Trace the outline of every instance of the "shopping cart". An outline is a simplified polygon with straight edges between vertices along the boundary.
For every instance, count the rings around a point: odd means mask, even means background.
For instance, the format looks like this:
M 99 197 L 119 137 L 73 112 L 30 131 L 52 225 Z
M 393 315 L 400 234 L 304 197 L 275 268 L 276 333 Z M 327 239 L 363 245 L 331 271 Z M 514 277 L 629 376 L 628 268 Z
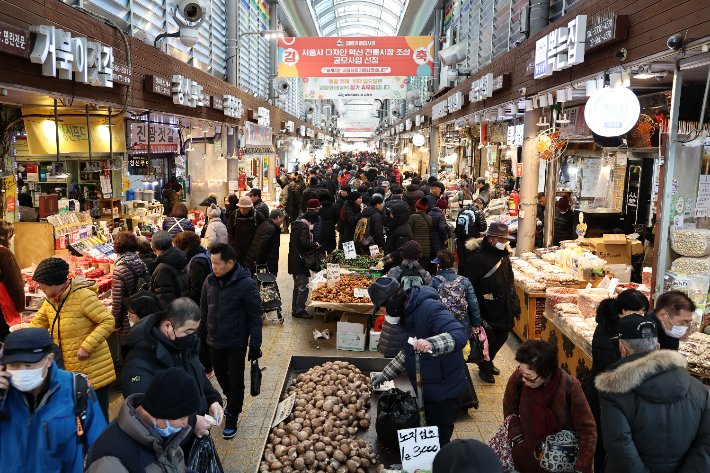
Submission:
M 275 275 L 269 272 L 266 265 L 257 265 L 254 277 L 261 299 L 264 319 L 268 321 L 283 324 L 282 307 L 281 298 Z

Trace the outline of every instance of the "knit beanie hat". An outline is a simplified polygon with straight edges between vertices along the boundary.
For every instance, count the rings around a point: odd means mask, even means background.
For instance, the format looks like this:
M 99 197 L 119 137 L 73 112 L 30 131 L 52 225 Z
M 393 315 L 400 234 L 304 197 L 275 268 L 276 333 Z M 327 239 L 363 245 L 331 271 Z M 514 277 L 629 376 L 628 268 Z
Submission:
M 370 205 L 373 206 L 383 203 L 383 198 L 382 196 L 378 194 L 374 194 L 371 199 L 370 201 Z
M 221 216 L 221 209 L 218 208 L 215 204 L 211 204 L 209 209 L 207 211 L 207 215 L 210 219 L 215 218 L 220 218 Z
M 67 280 L 69 272 L 69 266 L 67 262 L 61 258 L 51 257 L 40 262 L 34 273 L 33 278 L 36 282 L 50 286 L 54 286 L 64 284 Z
M 436 206 L 440 209 L 444 210 L 448 208 L 448 204 L 449 205 L 447 200 L 442 198 L 437 201 Z
M 368 287 L 368 294 L 376 310 L 383 305 L 399 291 L 401 287 L 396 279 L 385 277 L 378 279 Z
M 426 198 L 421 198 L 423 199 L 418 200 L 415 205 L 416 210 L 422 211 L 426 211 L 428 208 L 428 202 Z
M 497 457 L 493 450 L 488 446 L 477 440 L 455 440 L 443 447 L 436 455 L 433 462 L 432 473 L 502 473 L 503 470 Z
M 422 256 L 422 252 L 421 247 L 418 242 L 414 240 L 410 240 L 402 245 L 399 250 L 401 255 L 403 259 L 412 261 L 413 260 L 419 260 Z
M 184 369 L 172 367 L 158 373 L 154 378 L 140 405 L 152 416 L 157 419 L 177 420 L 195 413 L 199 408 L 199 395 L 196 385 L 196 381 L 191 378 Z

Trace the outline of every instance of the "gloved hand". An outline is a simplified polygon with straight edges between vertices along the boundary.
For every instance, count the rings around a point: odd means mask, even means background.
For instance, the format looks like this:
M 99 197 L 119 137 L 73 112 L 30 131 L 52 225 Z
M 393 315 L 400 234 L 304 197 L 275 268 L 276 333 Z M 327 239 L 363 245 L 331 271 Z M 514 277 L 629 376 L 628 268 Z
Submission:
M 248 356 L 248 361 L 253 361 L 257 360 L 262 357 L 262 353 L 260 347 L 251 346 L 249 347 Z
M 387 380 L 383 373 L 376 373 L 372 378 L 372 384 L 373 388 L 378 388 L 383 382 L 387 381 Z

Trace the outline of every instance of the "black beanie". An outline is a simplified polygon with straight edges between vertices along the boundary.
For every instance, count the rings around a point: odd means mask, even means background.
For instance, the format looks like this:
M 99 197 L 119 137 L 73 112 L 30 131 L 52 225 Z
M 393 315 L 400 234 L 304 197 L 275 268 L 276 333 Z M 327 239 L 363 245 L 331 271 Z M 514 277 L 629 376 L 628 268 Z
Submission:
M 67 281 L 69 270 L 69 266 L 67 262 L 61 258 L 51 257 L 40 262 L 35 271 L 33 277 L 34 281 L 50 286 L 62 285 Z
M 199 395 L 196 385 L 196 381 L 191 378 L 184 369 L 174 367 L 161 371 L 155 376 L 142 400 L 141 405 L 150 415 L 157 419 L 177 420 L 191 415 L 197 412 L 199 408 Z
M 502 473 L 503 469 L 495 453 L 488 445 L 476 440 L 455 440 L 443 447 L 435 456 L 432 467 L 432 473 Z

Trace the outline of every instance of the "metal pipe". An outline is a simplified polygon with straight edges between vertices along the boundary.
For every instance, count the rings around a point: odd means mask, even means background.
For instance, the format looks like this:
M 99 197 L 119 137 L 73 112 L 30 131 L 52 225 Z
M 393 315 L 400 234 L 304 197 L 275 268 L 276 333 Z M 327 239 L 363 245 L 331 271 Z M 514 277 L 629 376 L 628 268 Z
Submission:
M 275 106 L 277 102 L 277 96 L 275 86 L 275 81 L 277 74 L 277 43 L 278 39 L 269 41 L 270 59 L 269 69 L 270 71 L 270 78 L 268 92 L 269 98 L 273 106 Z M 278 30 L 278 0 L 271 0 L 269 5 L 270 13 L 270 30 Z
M 232 85 L 238 86 L 237 59 L 237 50 L 238 46 L 236 41 L 227 41 L 227 82 Z M 227 38 L 238 38 L 237 33 L 237 1 L 226 1 L 226 32 Z
M 703 101 L 698 130 L 698 132 L 702 135 L 703 131 L 705 115 L 708 97 L 710 89 L 710 69 L 709 67 L 705 88 Z
M 534 36 L 538 32 L 544 28 L 549 24 L 549 16 L 550 0 L 532 0 L 530 8 L 530 37 Z
M 89 108 L 88 104 L 84 107 L 86 107 L 86 114 L 87 134 L 88 144 L 89 160 L 90 164 L 92 161 L 92 153 L 91 130 L 90 123 Z
M 553 246 L 555 212 L 556 202 L 556 192 L 559 169 L 559 164 L 556 156 L 553 156 L 547 163 L 547 169 L 545 190 L 546 206 L 544 229 L 544 247 Z M 556 111 L 552 111 L 551 118 L 553 132 L 555 128 Z
M 180 33 L 178 30 L 177 32 L 171 33 L 162 33 L 156 36 L 155 40 L 154 41 L 154 46 L 157 50 L 158 46 L 158 41 L 165 38 L 174 37 L 180 37 Z
M 432 93 L 435 94 L 438 92 L 440 84 L 440 79 L 441 65 L 439 57 L 440 45 L 440 41 L 442 36 L 443 22 L 443 6 L 441 2 L 439 2 L 435 11 L 434 40 L 434 48 L 433 63 L 434 67 L 433 74 L 433 89 Z

